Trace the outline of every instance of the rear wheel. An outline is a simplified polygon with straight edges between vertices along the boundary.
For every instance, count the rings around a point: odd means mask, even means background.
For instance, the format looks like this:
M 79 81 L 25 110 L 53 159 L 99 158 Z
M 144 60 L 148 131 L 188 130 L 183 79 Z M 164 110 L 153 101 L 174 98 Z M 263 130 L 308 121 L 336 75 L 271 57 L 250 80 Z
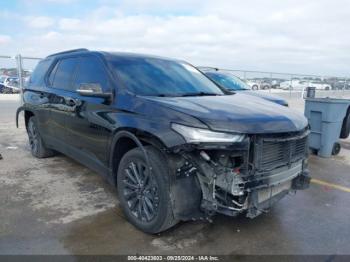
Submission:
M 139 229 L 147 233 L 158 233 L 167 229 L 176 224 L 177 222 L 174 218 L 171 202 L 170 191 L 169 172 L 166 159 L 157 150 L 150 146 L 146 146 L 145 149 L 147 153 L 152 169 L 148 166 L 143 151 L 138 147 L 131 150 L 126 153 L 121 160 L 118 170 L 117 179 L 117 184 L 119 200 L 124 213 L 130 222 Z
M 30 148 L 32 155 L 38 158 L 42 158 L 49 157 L 54 155 L 54 151 L 47 148 L 45 146 L 39 132 L 37 122 L 35 116 L 32 116 L 28 121 L 27 127 L 27 131 L 28 135 Z

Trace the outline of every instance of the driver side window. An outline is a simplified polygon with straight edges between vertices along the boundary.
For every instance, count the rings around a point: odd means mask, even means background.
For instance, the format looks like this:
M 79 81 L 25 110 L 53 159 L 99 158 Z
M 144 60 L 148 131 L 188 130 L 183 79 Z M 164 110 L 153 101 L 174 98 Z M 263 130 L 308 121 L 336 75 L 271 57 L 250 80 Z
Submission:
M 101 61 L 97 57 L 91 56 L 87 56 L 79 58 L 79 63 L 74 83 L 74 89 L 77 90 L 79 89 L 81 85 L 90 86 L 101 87 L 102 91 L 107 92 L 105 91 L 110 91 L 109 78 Z

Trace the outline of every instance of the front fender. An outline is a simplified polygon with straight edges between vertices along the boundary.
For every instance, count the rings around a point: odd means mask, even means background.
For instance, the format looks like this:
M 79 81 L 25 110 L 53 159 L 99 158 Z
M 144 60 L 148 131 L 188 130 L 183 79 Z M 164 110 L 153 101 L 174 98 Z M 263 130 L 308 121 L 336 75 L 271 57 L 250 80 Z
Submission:
M 159 117 L 146 117 L 146 116 L 128 112 L 116 112 L 108 114 L 108 118 L 113 120 L 113 136 L 121 130 L 131 130 L 136 134 L 149 134 L 154 137 L 158 139 L 166 148 L 170 148 L 186 143 L 183 137 L 171 129 L 171 124 L 167 119 Z

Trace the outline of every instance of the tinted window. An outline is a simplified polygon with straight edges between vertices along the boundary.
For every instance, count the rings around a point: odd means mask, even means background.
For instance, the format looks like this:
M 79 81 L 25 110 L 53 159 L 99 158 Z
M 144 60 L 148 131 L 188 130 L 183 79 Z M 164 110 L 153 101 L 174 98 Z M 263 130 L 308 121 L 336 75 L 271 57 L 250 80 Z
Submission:
M 48 81 L 49 81 L 49 85 L 52 86 L 53 84 L 54 79 L 56 71 L 57 71 L 57 68 L 59 63 L 56 63 L 53 69 L 50 73 Z
M 38 86 L 43 85 L 44 81 L 44 77 L 52 61 L 51 59 L 46 59 L 39 62 L 32 74 L 29 81 L 30 85 Z
M 202 94 L 210 94 L 219 95 L 223 94 L 219 88 L 205 76 L 195 68 L 186 63 L 162 59 L 152 58 L 126 57 L 116 57 L 111 62 L 115 71 L 120 79 L 127 88 L 134 93 L 139 95 L 162 96 L 160 95 L 171 96 L 176 96 Z
M 68 59 L 64 59 L 60 60 L 57 66 L 57 69 L 54 76 L 52 87 L 62 89 L 68 90 L 72 90 L 72 77 L 76 68 L 77 63 L 78 59 L 76 58 L 66 58 Z
M 234 76 L 229 74 L 217 73 L 213 73 L 209 72 L 205 74 L 219 85 L 226 89 L 228 89 L 233 91 L 242 90 L 246 90 L 251 88 L 245 83 L 237 77 Z
M 99 84 L 104 92 L 109 89 L 108 86 L 108 76 L 101 61 L 96 57 L 90 56 L 88 57 L 81 57 L 79 60 L 79 64 L 75 80 L 75 90 L 78 89 L 81 84 L 88 84 L 86 83 L 95 84 Z

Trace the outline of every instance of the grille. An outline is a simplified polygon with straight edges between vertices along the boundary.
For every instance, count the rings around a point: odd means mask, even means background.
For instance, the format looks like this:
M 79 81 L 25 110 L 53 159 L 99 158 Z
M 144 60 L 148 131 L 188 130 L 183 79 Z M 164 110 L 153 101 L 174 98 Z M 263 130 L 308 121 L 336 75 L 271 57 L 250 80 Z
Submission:
M 257 163 L 257 168 L 261 170 L 270 170 L 284 165 L 288 165 L 297 161 L 304 158 L 306 154 L 307 146 L 307 136 L 303 136 L 305 137 L 301 137 L 282 140 L 261 139 L 258 144 L 259 150 L 258 148 Z

